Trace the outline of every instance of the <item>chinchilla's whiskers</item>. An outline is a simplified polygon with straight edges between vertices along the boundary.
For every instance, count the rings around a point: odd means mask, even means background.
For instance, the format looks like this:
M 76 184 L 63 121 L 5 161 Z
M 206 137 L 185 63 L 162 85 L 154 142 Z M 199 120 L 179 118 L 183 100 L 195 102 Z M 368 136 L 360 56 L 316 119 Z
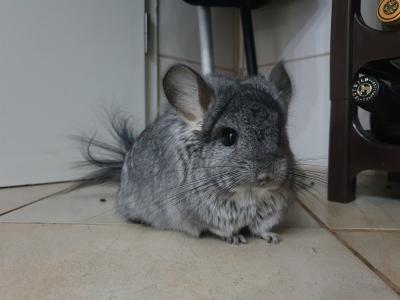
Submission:
M 173 197 L 178 194 L 182 193 L 186 193 L 192 190 L 193 189 L 201 187 L 204 184 L 208 183 L 213 184 L 213 177 L 215 176 L 208 176 L 206 175 L 201 178 L 195 179 L 197 180 L 188 181 L 184 184 L 178 185 L 180 186 L 173 187 L 165 191 L 172 190 L 176 190 L 179 192 L 176 194 L 170 195 Z M 217 174 L 217 177 L 219 174 L 219 176 L 232 174 L 235 172 L 229 171 L 231 172 L 226 172 Z M 185 190 L 186 186 L 187 187 L 191 188 L 189 190 Z
M 240 185 L 246 177 L 242 175 L 244 174 L 243 173 L 239 173 L 234 179 L 233 177 L 231 184 L 224 188 L 226 192 L 227 191 L 230 191 Z
M 326 178 L 322 177 L 323 176 L 318 176 L 310 174 L 303 173 L 289 172 L 287 173 L 291 175 L 295 178 L 298 179 L 314 181 L 319 183 L 326 184 L 327 182 Z
M 183 187 L 189 186 L 191 187 L 198 183 L 200 183 L 212 181 L 212 177 L 210 177 L 207 173 L 199 178 L 195 178 L 197 179 L 193 181 L 186 181 L 186 183 L 180 185 L 175 187 L 172 187 L 161 192 L 166 192 L 171 190 L 185 188 Z M 228 172 L 223 172 L 216 175 L 217 176 L 222 176 L 236 173 L 234 171 L 230 171 Z
M 166 202 L 164 202 L 161 208 L 163 210 L 167 210 L 170 208 L 175 208 L 177 207 L 181 209 L 181 213 L 180 217 L 184 219 L 180 220 L 183 222 L 193 215 L 197 210 L 191 212 L 185 211 L 182 210 L 184 206 L 177 206 L 177 205 L 180 201 L 187 200 L 190 193 L 196 191 L 196 193 L 202 193 L 202 203 L 206 201 L 205 197 L 209 198 L 213 194 L 208 189 L 214 185 L 210 183 L 206 183 L 201 185 L 200 185 L 186 191 L 180 195 L 172 198 Z M 154 211 L 153 214 L 158 215 L 159 211 L 158 212 Z M 152 216 L 149 218 L 152 219 Z
M 323 166 L 315 164 L 306 164 L 296 163 L 295 166 L 304 169 L 310 169 L 316 172 L 326 172 L 326 170 L 327 168 Z
M 315 184 L 313 180 L 308 181 L 304 178 L 300 177 L 293 177 L 293 182 L 295 186 L 305 188 L 313 189 L 315 188 Z
M 301 195 L 305 196 L 309 195 L 318 200 L 320 200 L 321 199 L 320 194 L 316 190 L 311 188 L 297 187 L 296 192 Z
M 327 177 L 325 176 L 320 175 L 316 174 L 312 174 L 304 172 L 299 173 L 295 172 L 291 172 L 291 174 L 292 174 L 299 177 L 303 177 L 307 179 L 314 180 L 324 183 L 328 182 L 327 181 Z
M 320 168 L 316 168 L 319 166 L 312 167 L 314 166 L 304 165 L 297 165 L 296 164 L 295 169 L 303 171 L 305 171 L 316 174 L 325 175 L 327 173 L 327 169 L 326 168 L 322 169 Z
M 320 199 L 320 192 L 317 191 L 313 185 L 307 185 L 307 184 L 303 182 L 295 181 L 294 184 L 295 189 L 297 193 L 307 194 L 310 195 L 316 199 Z
M 162 170 L 162 171 L 164 175 L 172 173 L 182 172 L 190 170 L 190 171 L 205 170 L 213 170 L 213 169 L 217 170 L 221 168 L 222 169 L 226 169 L 230 168 L 231 169 L 236 168 L 235 166 L 225 165 L 216 165 L 214 166 L 198 166 L 193 167 L 193 166 L 186 168 L 175 168 L 172 170 L 166 171 Z
M 310 183 L 308 183 L 302 180 L 294 179 L 293 183 L 296 188 L 303 189 L 314 189 L 314 185 Z
M 322 168 L 326 168 L 326 165 L 319 163 L 318 164 L 318 160 L 308 160 L 296 159 L 294 163 L 297 165 L 311 166 L 314 167 Z
M 327 180 L 326 171 L 324 170 L 319 170 L 314 168 L 310 169 L 306 168 L 307 167 L 311 167 L 311 165 L 307 164 L 299 163 L 299 161 L 296 161 L 293 166 L 289 168 L 288 173 L 293 176 L 296 180 L 297 182 L 301 181 L 303 184 L 308 180 L 312 182 L 317 182 L 321 184 L 327 184 Z M 320 167 L 322 167 L 319 165 L 314 165 Z
M 186 219 L 191 217 L 205 207 L 210 207 L 210 205 L 212 206 L 215 211 L 218 202 L 214 201 L 208 201 L 213 199 L 212 197 L 212 193 L 210 192 L 207 193 L 207 191 L 202 191 L 202 193 L 203 193 L 207 196 L 206 199 L 202 199 L 205 200 L 198 203 L 197 203 L 196 207 L 194 207 L 193 211 L 184 218 Z M 241 174 L 237 175 L 233 178 L 231 178 L 232 182 L 226 187 L 227 190 L 231 190 L 238 186 L 242 182 L 243 178 L 244 177 Z
M 215 186 L 214 182 L 212 177 L 208 176 L 207 177 L 193 181 L 187 182 L 186 184 L 175 187 L 169 190 L 177 190 L 177 192 L 173 194 L 168 195 L 164 204 L 162 208 L 166 208 L 174 205 L 189 196 L 193 192 L 199 193 L 203 193 L 211 187 Z M 235 172 L 231 171 L 232 172 L 225 172 L 214 175 L 216 177 L 221 176 L 225 176 L 234 175 Z
M 152 220 L 155 215 L 159 215 L 160 211 L 160 210 L 165 211 L 171 208 L 177 207 L 181 207 L 182 206 L 177 206 L 178 203 L 187 198 L 189 194 L 195 191 L 200 191 L 207 188 L 212 186 L 210 182 L 206 182 L 200 185 L 194 186 L 190 188 L 172 195 L 169 195 L 162 203 L 158 210 L 155 210 L 150 213 L 149 219 Z
M 326 173 L 322 172 L 316 172 L 313 170 L 308 170 L 303 168 L 295 167 L 288 170 L 288 174 L 292 175 L 293 185 L 297 193 L 312 195 L 311 196 L 317 199 L 322 198 L 318 194 L 319 192 L 315 188 L 315 183 L 321 184 L 323 185 L 327 184 Z
M 301 159 L 296 159 L 296 162 L 316 162 L 321 161 L 320 159 L 312 158 L 303 158 Z
M 327 173 L 325 172 L 315 172 L 307 170 L 297 169 L 293 170 L 289 170 L 292 172 L 296 172 L 298 174 L 303 174 L 311 176 L 313 176 L 321 178 L 325 178 L 327 177 Z
M 164 170 L 169 167 L 167 167 L 162 169 L 160 167 L 154 174 L 154 176 L 162 175 L 166 175 L 181 172 L 193 171 L 206 170 L 210 170 L 229 169 L 238 169 L 238 167 L 233 165 L 225 164 L 224 165 L 220 164 L 222 165 L 204 166 L 205 165 L 199 166 L 188 166 L 187 168 L 183 168 L 174 166 L 169 170 Z
M 167 159 L 168 163 L 164 168 L 158 168 L 157 173 L 155 173 L 155 176 L 159 175 L 162 173 L 164 174 L 178 172 L 180 171 L 185 172 L 189 170 L 199 170 L 203 169 L 222 168 L 237 168 L 237 166 L 231 165 L 230 166 L 229 161 L 227 161 L 222 159 L 212 158 L 207 157 L 206 161 L 209 162 L 217 162 L 220 164 L 216 165 L 210 165 L 194 166 L 189 166 L 186 168 L 177 168 L 177 166 L 181 160 L 181 157 L 175 155 L 169 159 Z M 155 161 L 152 169 L 156 169 L 157 165 L 157 162 Z M 194 151 L 190 152 L 189 151 L 189 155 L 192 155 Z M 167 169 L 172 169 L 168 171 L 164 170 Z
M 319 169 L 312 167 L 306 167 L 301 165 L 297 165 L 292 168 L 298 170 L 302 171 L 306 171 L 311 173 L 320 174 L 322 175 L 327 173 L 327 170 L 325 169 Z
M 197 193 L 204 193 L 209 187 L 215 187 L 215 190 L 215 192 L 218 188 L 217 187 L 216 189 L 214 181 L 213 183 L 213 178 L 209 177 L 205 180 L 200 181 L 201 185 L 195 185 L 195 183 L 199 183 L 199 181 L 197 182 L 189 182 L 192 188 L 181 191 L 174 195 L 171 196 L 174 198 L 178 198 L 176 197 L 181 196 L 186 197 L 189 193 L 194 191 Z M 237 173 L 235 172 L 224 172 L 226 173 L 221 173 L 214 176 L 213 177 L 226 177 L 232 181 L 234 181 L 236 177 L 241 176 L 234 173 Z M 181 187 L 177 187 L 178 189 Z
M 304 163 L 295 162 L 294 166 L 306 167 L 313 168 L 315 170 L 320 170 L 322 171 L 327 169 L 327 167 L 323 165 L 316 164 L 312 164 Z

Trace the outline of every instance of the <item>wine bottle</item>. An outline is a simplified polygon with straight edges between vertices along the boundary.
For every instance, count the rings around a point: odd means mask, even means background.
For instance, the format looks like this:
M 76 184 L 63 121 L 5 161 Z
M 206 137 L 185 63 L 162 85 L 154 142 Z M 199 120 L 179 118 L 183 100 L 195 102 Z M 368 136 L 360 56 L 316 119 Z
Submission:
M 380 0 L 378 5 L 376 14 L 381 23 L 381 31 L 395 31 L 400 29 L 400 0 Z M 376 76 L 380 78 L 389 79 L 394 79 L 393 77 L 397 78 L 400 83 L 400 78 L 399 74 L 400 70 L 400 59 L 394 59 L 383 61 L 370 63 L 366 66 L 372 69 Z
M 390 81 L 392 85 L 400 85 L 400 67 L 399 60 L 386 60 L 382 61 L 370 62 L 361 68 L 359 73 L 372 76 L 381 79 Z
M 354 83 L 351 91 L 353 100 L 362 108 L 382 118 L 391 119 L 399 119 L 400 115 L 400 85 L 390 85 L 385 81 L 370 75 L 360 74 L 358 79 Z
M 392 119 L 386 119 L 379 116 L 375 114 L 370 114 L 370 120 L 371 130 L 373 134 L 379 141 L 387 143 L 396 145 L 400 145 L 400 119 L 396 120 Z

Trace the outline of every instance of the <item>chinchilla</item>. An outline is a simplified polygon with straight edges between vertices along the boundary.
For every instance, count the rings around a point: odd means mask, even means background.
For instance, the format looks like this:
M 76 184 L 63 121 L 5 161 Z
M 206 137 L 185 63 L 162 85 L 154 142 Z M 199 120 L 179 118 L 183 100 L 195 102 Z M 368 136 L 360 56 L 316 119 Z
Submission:
M 281 239 L 272 230 L 281 220 L 289 205 L 296 195 L 293 177 L 294 159 L 289 144 L 286 128 L 288 109 L 292 91 L 289 76 L 280 62 L 273 69 L 268 79 L 260 75 L 242 80 L 219 75 L 212 75 L 203 77 L 185 65 L 174 65 L 168 70 L 163 80 L 163 86 L 168 105 L 158 118 L 135 139 L 127 119 L 120 119 L 116 114 L 112 119 L 112 125 L 119 148 L 94 139 L 83 139 L 87 144 L 85 155 L 87 162 L 97 168 L 80 185 L 84 186 L 111 181 L 120 183 L 116 206 L 117 211 L 128 220 L 145 224 L 158 229 L 181 231 L 198 238 L 203 232 L 208 231 L 231 243 L 245 243 L 246 239 L 239 233 L 242 228 L 248 228 L 251 234 L 276 244 Z M 97 158 L 92 151 L 94 146 L 110 152 L 110 156 L 105 159 Z

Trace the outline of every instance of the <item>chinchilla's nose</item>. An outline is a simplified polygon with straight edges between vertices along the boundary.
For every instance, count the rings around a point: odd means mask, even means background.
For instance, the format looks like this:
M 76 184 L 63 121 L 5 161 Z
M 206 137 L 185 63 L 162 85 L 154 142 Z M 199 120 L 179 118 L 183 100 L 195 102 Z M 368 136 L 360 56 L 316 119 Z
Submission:
M 257 184 L 261 186 L 263 186 L 267 184 L 272 181 L 271 175 L 270 177 L 267 173 L 261 173 L 257 176 L 256 180 L 257 178 Z

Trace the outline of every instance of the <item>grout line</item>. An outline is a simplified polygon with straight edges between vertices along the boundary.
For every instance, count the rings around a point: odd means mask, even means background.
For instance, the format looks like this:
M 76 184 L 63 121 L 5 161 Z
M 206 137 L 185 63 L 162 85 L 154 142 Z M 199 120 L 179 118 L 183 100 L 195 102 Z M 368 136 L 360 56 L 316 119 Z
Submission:
M 332 231 L 330 232 L 346 247 L 351 251 L 354 256 L 355 256 L 363 263 L 373 272 L 385 283 L 395 292 L 400 295 L 400 287 L 397 286 L 393 281 L 374 266 L 363 256 L 357 251 L 353 248 L 352 249 L 351 245 L 341 238 L 336 232 Z
M 373 232 L 392 233 L 400 233 L 400 228 L 332 228 L 330 229 L 336 232 Z
M 284 64 L 285 63 L 289 63 L 297 61 L 310 59 L 322 57 L 331 55 L 330 54 L 330 52 L 325 52 L 323 53 L 306 56 L 289 59 L 283 59 Z M 269 63 L 257 65 L 258 68 L 270 67 L 275 65 L 278 61 L 274 61 Z M 243 67 L 242 67 L 243 70 L 247 68 Z
M 31 205 L 43 200 L 44 200 L 58 194 L 63 192 L 64 191 L 68 190 L 68 188 L 64 188 L 64 189 L 59 190 L 50 194 L 44 196 L 32 201 L 33 202 L 26 203 L 20 206 L 14 208 L 2 213 L 0 213 L 0 217 L 13 212 L 15 211 Z M 62 183 L 68 183 L 68 182 L 72 183 L 77 181 L 67 181 Z M 40 185 L 42 185 L 41 183 Z
M 48 195 L 43 197 L 42 197 L 38 199 L 34 200 L 33 201 L 20 206 L 14 208 L 2 213 L 0 213 L 0 217 L 18 210 L 31 205 L 36 203 L 42 200 L 46 199 L 52 195 Z
M 340 242 L 356 257 L 365 265 L 376 275 L 388 286 L 395 292 L 400 295 L 400 287 L 398 286 L 388 277 L 375 267 L 364 257 L 361 254 L 351 247 L 351 245 L 342 239 L 339 234 L 330 228 L 310 209 L 300 200 L 297 198 L 298 203 L 302 206 L 303 209 L 307 211 L 312 218 L 324 228 L 327 230 Z
M 305 206 L 299 198 L 298 199 L 297 197 L 295 201 L 311 216 L 320 226 L 321 227 L 329 230 L 329 229 L 326 225 L 326 224 L 321 221 L 311 210 L 309 210 L 307 206 Z
M 98 226 L 113 225 L 136 225 L 143 226 L 150 229 L 155 230 L 157 230 L 153 228 L 142 224 L 126 221 L 126 222 L 121 221 L 121 222 L 108 223 L 96 222 L 92 223 L 83 221 L 79 222 L 42 222 L 32 221 L 28 222 L 16 221 L 0 221 L 0 226 L 3 224 L 11 224 L 18 225 L 16 224 L 25 225 L 86 225 L 94 225 Z M 280 229 L 293 229 L 297 228 L 304 229 L 311 229 L 320 228 L 318 227 L 308 226 L 304 227 L 292 226 L 278 226 L 275 228 Z M 92 217 L 89 217 L 89 218 L 85 220 L 88 221 L 96 216 Z M 104 212 L 100 214 L 98 215 L 100 215 L 104 213 Z
M 188 63 L 199 65 L 201 65 L 201 62 L 189 59 L 172 56 L 163 54 L 159 54 L 158 57 L 164 58 L 181 61 Z M 220 69 L 226 71 L 232 72 L 233 73 L 235 72 L 234 68 L 229 68 L 215 65 L 216 70 L 217 69 Z
M 53 185 L 57 184 L 70 183 L 78 181 L 79 180 L 67 180 L 63 181 L 59 181 L 43 183 L 30 184 L 16 185 L 10 186 L 6 186 L 0 187 L 0 191 L 4 189 L 12 189 L 16 188 L 31 187 L 41 186 L 48 185 Z
M 7 222 L 0 222 L 0 227 L 2 224 L 17 225 L 80 225 L 85 226 L 89 225 L 100 226 L 119 225 L 131 225 L 133 224 L 129 222 L 122 223 L 86 223 L 80 222 L 82 223 L 62 222 L 64 223 L 56 222 L 21 222 L 9 221 Z M 145 226 L 140 224 L 135 224 L 133 223 L 134 225 L 138 225 Z
M 330 54 L 330 52 L 325 52 L 327 53 L 324 53 L 312 55 L 297 58 L 289 59 L 286 60 L 284 59 L 282 60 L 286 63 L 288 63 L 303 60 L 311 59 L 316 58 L 327 56 L 331 55 Z M 275 61 L 270 63 L 262 64 L 258 65 L 259 68 L 272 66 L 276 64 L 279 61 Z

